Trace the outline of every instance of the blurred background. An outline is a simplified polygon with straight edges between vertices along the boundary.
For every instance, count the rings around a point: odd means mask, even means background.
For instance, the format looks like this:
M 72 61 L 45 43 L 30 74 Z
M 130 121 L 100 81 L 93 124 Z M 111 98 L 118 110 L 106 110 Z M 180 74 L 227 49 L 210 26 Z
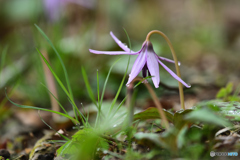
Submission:
M 45 32 L 60 54 L 66 66 L 74 96 L 77 103 L 87 104 L 91 102 L 86 90 L 81 71 L 81 67 L 85 68 L 95 95 L 97 95 L 97 69 L 99 73 L 100 86 L 103 86 L 109 68 L 117 59 L 121 58 L 114 68 L 106 90 L 105 99 L 112 99 L 116 93 L 126 68 L 128 55 L 115 56 L 105 55 L 94 55 L 87 50 L 89 49 L 113 51 L 114 50 L 121 50 L 108 33 L 112 31 L 122 42 L 127 44 L 128 40 L 123 28 L 127 31 L 134 51 L 138 51 L 145 39 L 148 32 L 152 30 L 160 30 L 168 36 L 174 46 L 178 59 L 181 63 L 182 80 L 192 85 L 191 89 L 185 90 L 187 99 L 192 100 L 190 106 L 201 100 L 214 99 L 218 90 L 229 82 L 233 82 L 235 86 L 239 83 L 240 71 L 239 55 L 240 47 L 240 0 L 229 1 L 197 0 L 193 1 L 179 0 L 166 1 L 162 0 L 153 0 L 149 1 L 139 0 L 54 0 L 0 0 L 0 46 L 1 60 L 0 95 L 1 109 L 0 122 L 10 113 L 11 106 L 5 98 L 5 87 L 12 100 L 21 104 L 50 108 L 51 104 L 48 92 L 42 84 L 47 85 L 42 62 L 36 48 L 47 53 L 52 67 L 62 81 L 66 84 L 62 68 L 58 58 L 51 47 L 33 24 L 36 24 Z M 154 34 L 151 38 L 155 51 L 158 55 L 172 59 L 171 51 L 163 38 Z M 175 90 L 168 89 L 163 86 L 155 90 L 162 100 L 174 100 L 178 102 L 178 94 Z M 145 99 L 151 99 L 144 86 L 140 86 L 138 90 L 137 104 L 142 107 L 148 103 Z M 177 81 L 170 76 L 161 66 L 161 83 L 168 86 L 177 87 Z M 65 108 L 72 106 L 60 87 L 56 85 L 59 99 Z M 128 75 L 136 57 L 132 55 Z M 168 66 L 175 72 L 175 65 L 164 62 Z M 125 86 L 120 96 L 121 100 L 126 94 Z

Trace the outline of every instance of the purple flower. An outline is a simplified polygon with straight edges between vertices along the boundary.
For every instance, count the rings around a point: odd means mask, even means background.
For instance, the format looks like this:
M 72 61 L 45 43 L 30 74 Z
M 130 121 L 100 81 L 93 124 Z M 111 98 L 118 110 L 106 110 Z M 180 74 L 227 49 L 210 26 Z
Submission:
M 100 51 L 89 49 L 90 52 L 96 54 L 102 54 L 117 55 L 124 54 L 133 55 L 137 55 L 138 53 L 138 56 L 133 66 L 128 80 L 127 85 L 142 71 L 142 74 L 144 78 L 146 77 L 148 72 L 148 76 L 152 76 L 152 80 L 154 84 L 154 85 L 157 89 L 159 87 L 160 79 L 159 68 L 159 64 L 166 70 L 177 80 L 183 84 L 185 86 L 189 88 L 191 86 L 186 83 L 171 70 L 163 63 L 160 61 L 163 60 L 172 63 L 175 61 L 162 57 L 159 56 L 154 52 L 152 44 L 150 41 L 145 41 L 143 44 L 141 49 L 137 52 L 132 51 L 124 44 L 111 32 L 110 33 L 110 34 L 115 41 L 124 51 Z

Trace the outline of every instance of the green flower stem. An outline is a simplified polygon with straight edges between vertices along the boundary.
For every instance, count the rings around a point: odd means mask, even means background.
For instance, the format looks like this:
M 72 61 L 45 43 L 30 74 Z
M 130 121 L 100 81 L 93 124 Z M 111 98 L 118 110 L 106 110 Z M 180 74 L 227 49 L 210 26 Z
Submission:
M 133 83 L 129 83 L 131 84 L 127 87 L 127 94 L 126 105 L 128 108 L 128 122 L 130 126 L 132 125 L 134 113 L 134 106 L 132 98 L 133 98 L 133 90 L 134 92 L 133 88 L 133 86 L 134 88 Z
M 157 30 L 152 30 L 154 31 L 149 32 L 146 38 L 146 41 L 149 41 L 151 35 L 155 33 L 159 34 L 160 35 L 165 39 L 169 46 L 172 53 L 173 58 L 175 62 L 176 71 L 178 76 L 179 77 L 181 78 L 180 70 L 178 65 L 178 61 L 174 50 L 171 42 L 167 36 L 162 32 Z M 181 83 L 179 82 L 178 81 L 179 87 L 179 89 L 180 101 L 182 109 L 185 110 L 184 99 L 183 87 Z

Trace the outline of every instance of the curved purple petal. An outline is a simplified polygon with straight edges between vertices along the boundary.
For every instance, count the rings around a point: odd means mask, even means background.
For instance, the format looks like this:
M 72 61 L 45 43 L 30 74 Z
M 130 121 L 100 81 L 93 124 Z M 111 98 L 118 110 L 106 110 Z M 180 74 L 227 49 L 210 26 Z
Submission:
M 188 88 L 192 87 L 186 83 L 179 77 L 171 70 L 164 64 L 159 60 L 158 61 L 162 66 L 162 67 L 170 73 L 171 76 L 172 74 L 173 78 L 174 78 L 180 82 L 185 86 Z
M 131 52 L 117 51 L 101 51 L 89 49 L 90 52 L 96 54 L 101 54 L 116 55 L 123 55 L 121 54 L 135 55 L 139 53 L 140 52 L 133 52 L 129 53 Z
M 159 71 L 158 58 L 156 54 L 152 51 L 149 51 L 147 54 L 147 66 L 149 71 L 151 75 L 152 77 L 153 75 L 152 80 L 153 82 L 155 87 L 157 88 L 159 87 L 160 79 Z
M 144 51 L 140 52 L 139 56 L 137 57 L 136 61 L 135 61 L 130 74 L 129 73 L 129 78 L 127 84 L 127 85 L 137 76 L 144 66 L 146 64 L 147 58 L 146 53 L 147 55 L 147 50 L 142 50 Z
M 125 51 L 128 52 L 130 52 L 130 49 L 126 46 L 128 45 L 126 45 L 119 40 L 112 32 L 111 30 L 110 34 L 114 40 L 119 46 L 120 47 Z M 131 52 L 133 52 L 132 50 Z
M 159 59 L 162 60 L 166 61 L 170 63 L 175 63 L 175 61 L 167 58 L 158 56 Z M 181 63 L 179 60 L 178 63 L 179 67 Z
M 175 61 L 164 57 L 158 56 L 159 59 L 162 60 L 166 61 L 170 63 L 175 63 Z

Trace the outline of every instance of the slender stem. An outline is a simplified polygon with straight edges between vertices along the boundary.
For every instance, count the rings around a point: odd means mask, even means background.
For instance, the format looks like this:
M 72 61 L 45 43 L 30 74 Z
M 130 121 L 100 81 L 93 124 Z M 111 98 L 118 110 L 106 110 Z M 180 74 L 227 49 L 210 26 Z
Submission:
M 162 32 L 157 30 L 152 30 L 154 31 L 149 32 L 146 38 L 146 41 L 149 41 L 151 35 L 155 33 L 159 34 L 160 35 L 165 39 L 169 46 L 172 53 L 173 58 L 175 62 L 176 71 L 178 76 L 178 77 L 182 78 L 181 77 L 180 71 L 177 58 L 171 42 L 167 36 Z M 179 87 L 179 89 L 180 101 L 182 109 L 184 109 L 185 111 L 184 98 L 183 87 L 181 83 L 179 82 L 178 81 Z
M 157 96 L 151 86 L 152 85 L 147 84 L 149 83 L 144 83 L 144 84 L 148 90 L 151 95 L 156 106 L 163 122 L 167 130 L 168 128 L 169 130 L 169 124 L 163 110 L 163 108 L 159 101 L 158 100 Z M 137 77 L 129 84 L 132 84 L 137 81 L 142 81 L 143 79 L 139 77 Z
M 99 82 L 98 69 L 97 72 L 97 87 L 98 101 L 98 111 L 96 120 L 95 127 L 97 126 L 100 118 L 101 111 L 101 107 L 100 102 L 101 104 L 100 99 L 100 93 L 99 86 Z
M 131 126 L 133 121 L 134 111 L 134 107 L 132 97 L 133 99 L 133 94 L 134 88 L 133 83 L 130 83 L 128 87 L 127 88 L 127 94 L 126 105 L 128 108 L 128 115 L 129 121 L 128 119 L 129 126 Z

